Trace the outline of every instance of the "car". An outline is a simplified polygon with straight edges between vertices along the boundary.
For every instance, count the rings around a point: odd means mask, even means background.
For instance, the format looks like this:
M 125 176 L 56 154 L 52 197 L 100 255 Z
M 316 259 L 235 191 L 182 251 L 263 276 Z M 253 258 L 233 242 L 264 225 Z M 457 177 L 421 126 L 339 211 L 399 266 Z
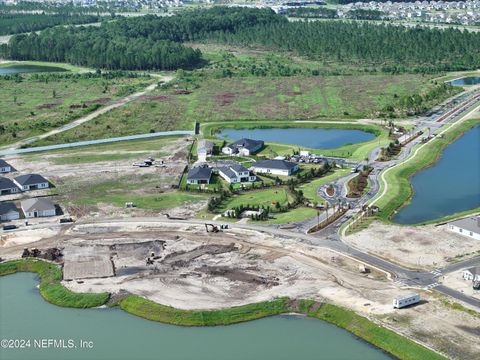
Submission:
M 18 227 L 15 225 L 4 225 L 3 228 L 4 231 L 17 229 Z

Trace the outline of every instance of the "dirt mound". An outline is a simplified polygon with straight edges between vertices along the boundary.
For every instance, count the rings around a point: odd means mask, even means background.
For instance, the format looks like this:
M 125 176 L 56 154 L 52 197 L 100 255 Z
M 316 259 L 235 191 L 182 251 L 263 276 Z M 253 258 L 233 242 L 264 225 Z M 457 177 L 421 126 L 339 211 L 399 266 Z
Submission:
M 150 96 L 145 95 L 140 97 L 140 99 L 144 100 L 153 101 L 161 101 L 170 100 L 170 97 L 166 95 L 162 95 Z
M 233 103 L 236 97 L 236 95 L 232 93 L 223 93 L 225 94 L 220 94 L 215 96 L 215 100 L 222 106 L 229 105 Z
M 187 95 L 192 93 L 192 91 L 188 90 L 177 90 L 173 93 L 175 93 L 175 95 Z
M 61 102 L 57 102 L 55 103 L 45 103 L 41 105 L 37 106 L 37 109 L 41 110 L 42 109 L 50 109 L 58 106 L 61 105 Z
M 109 98 L 99 98 L 92 100 L 84 102 L 87 104 L 93 104 L 100 103 L 104 104 L 109 102 L 113 99 Z

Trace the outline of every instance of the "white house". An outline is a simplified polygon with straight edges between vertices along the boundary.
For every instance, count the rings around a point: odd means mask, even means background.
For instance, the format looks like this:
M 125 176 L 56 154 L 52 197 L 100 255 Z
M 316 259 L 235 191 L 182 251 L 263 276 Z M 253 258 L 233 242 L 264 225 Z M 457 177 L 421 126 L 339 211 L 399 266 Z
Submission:
M 11 180 L 9 178 L 1 177 L 0 178 L 0 195 L 14 194 L 15 193 L 19 192 L 20 190 L 16 184 Z
M 229 183 L 237 183 L 254 182 L 256 179 L 256 175 L 251 172 L 240 164 L 232 164 L 234 165 L 229 165 L 217 168 L 219 175 Z
M 0 159 L 0 173 L 8 173 L 12 171 L 12 167 L 7 162 L 2 159 Z
M 20 218 L 20 214 L 17 208 L 13 202 L 3 202 L 1 203 L 0 204 L 0 221 L 8 221 L 15 220 Z
M 264 142 L 260 140 L 255 140 L 243 138 L 232 143 L 222 148 L 222 153 L 229 155 L 246 156 L 252 155 L 260 150 L 264 146 Z
M 480 240 L 480 215 L 475 216 L 459 219 L 448 223 L 447 228 L 448 230 L 462 235 L 468 237 L 478 240 Z
M 209 184 L 212 174 L 212 169 L 208 167 L 201 166 L 199 167 L 195 167 L 189 170 L 188 174 L 187 175 L 187 184 L 196 185 L 205 184 Z
M 278 160 L 274 159 L 272 160 L 264 160 L 253 163 L 251 169 L 257 173 L 263 173 L 275 175 L 289 176 L 293 174 L 299 170 L 298 164 L 284 160 Z
M 476 266 L 468 269 L 465 269 L 463 272 L 463 279 L 466 280 L 476 282 L 480 281 L 480 266 Z
M 25 174 L 27 175 L 22 175 L 14 178 L 15 183 L 24 191 L 32 190 L 43 189 L 49 188 L 49 182 L 42 176 L 38 174 Z
M 205 162 L 207 157 L 213 154 L 214 143 L 211 141 L 205 140 L 203 139 L 198 141 L 197 146 L 197 152 L 198 160 L 202 162 Z
M 21 202 L 21 206 L 23 213 L 24 211 L 25 218 L 33 218 L 42 217 L 55 216 L 56 212 L 55 205 L 49 200 L 45 198 L 35 198 L 31 199 L 28 199 Z

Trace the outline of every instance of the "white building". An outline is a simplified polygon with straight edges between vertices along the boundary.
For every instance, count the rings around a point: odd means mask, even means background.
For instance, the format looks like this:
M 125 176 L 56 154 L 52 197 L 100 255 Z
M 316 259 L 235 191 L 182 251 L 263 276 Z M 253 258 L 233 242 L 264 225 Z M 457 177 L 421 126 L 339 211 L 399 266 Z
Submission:
M 472 239 L 480 240 L 480 215 L 476 215 L 478 216 L 469 217 L 456 220 L 448 223 L 447 227 L 449 231 L 451 231 L 467 237 L 474 238 Z
M 243 138 L 232 143 L 222 148 L 222 153 L 229 155 L 246 156 L 252 155 L 260 150 L 264 146 L 264 142 L 260 140 L 255 140 Z
M 256 175 L 251 172 L 240 164 L 233 164 L 231 165 L 223 166 L 218 168 L 219 175 L 229 183 L 234 184 L 232 183 L 237 183 L 254 182 L 256 179 Z
M 1 203 L 0 204 L 0 221 L 7 221 L 16 220 L 20 218 L 20 214 L 17 208 L 13 202 L 3 202 Z
M 55 216 L 56 212 L 55 205 L 49 200 L 45 198 L 31 198 L 33 199 L 28 199 L 21 202 L 21 207 L 24 212 L 25 218 L 31 218 L 44 217 Z
M 19 187 L 21 190 L 26 191 L 31 190 L 44 189 L 49 188 L 49 182 L 42 176 L 38 174 L 25 174 L 27 175 L 22 175 L 15 178 L 14 181 Z
M 295 163 L 284 160 L 278 160 L 272 159 L 274 160 L 264 160 L 253 163 L 251 169 L 257 173 L 263 173 L 268 174 L 285 176 L 289 176 L 293 174 L 299 170 L 299 166 Z
M 197 152 L 198 160 L 201 162 L 205 162 L 207 157 L 213 154 L 214 143 L 211 141 L 205 140 L 203 139 L 198 141 L 197 146 Z
M 476 266 L 468 269 L 465 269 L 462 274 L 463 274 L 463 279 L 466 280 L 476 282 L 480 281 L 480 266 Z
M 398 309 L 415 304 L 420 302 L 420 295 L 415 293 L 399 296 L 393 299 L 393 307 Z
M 199 166 L 201 167 L 195 167 L 190 169 L 187 175 L 187 184 L 194 185 L 202 185 L 209 184 L 212 174 L 212 169 L 209 167 Z
M 8 173 L 12 171 L 12 169 L 10 165 L 5 161 L 2 159 L 0 159 L 0 173 Z

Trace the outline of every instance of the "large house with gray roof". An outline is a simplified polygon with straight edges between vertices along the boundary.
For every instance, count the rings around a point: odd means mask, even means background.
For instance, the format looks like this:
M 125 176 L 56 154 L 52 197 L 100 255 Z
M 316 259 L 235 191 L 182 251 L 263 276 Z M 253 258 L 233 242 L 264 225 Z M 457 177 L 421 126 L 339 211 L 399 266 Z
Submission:
M 264 141 L 244 138 L 236 141 L 222 148 L 222 153 L 229 155 L 246 156 L 252 155 L 261 150 L 264 145 Z
M 18 187 L 11 179 L 3 177 L 0 177 L 0 195 L 4 195 L 13 194 L 20 192 L 20 190 Z
M 49 200 L 45 198 L 31 198 L 21 202 L 21 207 L 23 211 L 26 218 L 47 217 L 56 215 L 56 209 L 54 204 Z
M 25 174 L 27 175 L 22 175 L 15 177 L 14 182 L 19 186 L 22 191 L 27 191 L 31 190 L 44 189 L 49 188 L 49 183 L 47 179 L 46 179 L 42 176 L 38 174 Z
M 16 220 L 20 218 L 20 213 L 17 208 L 15 204 L 12 202 L 1 202 L 0 205 L 0 221 L 7 221 Z
M 209 184 L 212 174 L 212 170 L 210 167 L 202 166 L 198 166 L 200 167 L 195 167 L 190 169 L 187 175 L 187 184 L 194 185 Z
M 459 234 L 468 237 L 478 240 L 480 240 L 480 215 L 476 216 L 468 217 L 449 222 L 447 226 L 448 230 Z
M 243 166 L 237 163 L 233 164 L 224 166 L 218 168 L 218 174 L 229 183 L 234 184 L 232 183 L 237 183 L 254 182 L 256 179 L 256 175 L 249 170 Z
M 251 169 L 257 173 L 263 173 L 268 174 L 285 176 L 289 176 L 293 174 L 299 170 L 298 164 L 284 160 L 276 159 L 270 160 L 263 160 L 253 163 Z

